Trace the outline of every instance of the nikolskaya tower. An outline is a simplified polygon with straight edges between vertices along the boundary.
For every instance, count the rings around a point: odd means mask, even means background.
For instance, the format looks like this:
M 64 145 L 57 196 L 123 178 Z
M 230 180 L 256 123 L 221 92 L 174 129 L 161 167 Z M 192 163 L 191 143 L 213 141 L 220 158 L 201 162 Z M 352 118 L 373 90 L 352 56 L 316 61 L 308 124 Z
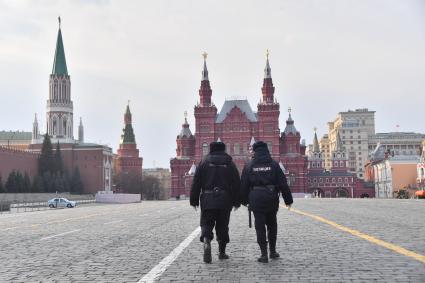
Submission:
M 53 66 L 49 81 L 49 97 L 47 101 L 46 114 L 46 131 L 54 142 L 58 141 L 61 143 L 75 143 L 73 132 L 73 103 L 71 99 L 71 84 L 70 77 L 68 73 L 63 42 L 61 28 L 61 20 L 59 16 L 59 26 L 55 52 Z M 38 132 L 38 123 L 35 119 L 33 129 L 33 143 L 41 143 L 43 139 Z M 80 125 L 79 132 L 83 132 L 81 120 Z

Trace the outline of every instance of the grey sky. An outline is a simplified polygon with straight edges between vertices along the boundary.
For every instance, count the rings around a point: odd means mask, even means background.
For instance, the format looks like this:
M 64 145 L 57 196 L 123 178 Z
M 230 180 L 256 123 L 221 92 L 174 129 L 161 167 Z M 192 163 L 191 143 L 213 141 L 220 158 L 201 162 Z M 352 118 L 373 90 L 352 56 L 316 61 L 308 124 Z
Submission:
M 144 158 L 144 167 L 160 166 L 169 167 L 169 157 L 175 156 L 175 139 L 181 126 L 185 109 L 189 112 L 189 122 L 193 131 L 193 107 L 198 100 L 202 63 L 201 53 L 207 50 L 209 74 L 213 91 L 213 100 L 220 109 L 226 97 L 246 96 L 254 110 L 260 98 L 266 48 L 271 50 L 270 60 L 277 98 L 281 106 L 280 126 L 283 131 L 288 106 L 292 107 L 296 126 L 307 143 L 311 143 L 313 127 L 317 126 L 320 136 L 327 131 L 327 122 L 333 119 L 339 111 L 357 108 L 376 110 L 376 132 L 395 131 L 398 123 L 401 131 L 425 132 L 425 1 L 397 0 L 245 1 L 58 1 L 0 1 L 0 101 L 1 109 L 0 130 L 31 130 L 34 113 L 38 113 L 44 133 L 46 99 L 48 95 L 48 79 L 51 71 L 58 25 L 57 16 L 62 16 L 62 29 L 68 69 L 71 77 L 74 106 L 74 133 L 77 133 L 78 117 L 83 116 L 86 141 L 106 143 L 116 150 L 123 125 L 123 115 L 127 101 L 130 100 L 137 143 Z

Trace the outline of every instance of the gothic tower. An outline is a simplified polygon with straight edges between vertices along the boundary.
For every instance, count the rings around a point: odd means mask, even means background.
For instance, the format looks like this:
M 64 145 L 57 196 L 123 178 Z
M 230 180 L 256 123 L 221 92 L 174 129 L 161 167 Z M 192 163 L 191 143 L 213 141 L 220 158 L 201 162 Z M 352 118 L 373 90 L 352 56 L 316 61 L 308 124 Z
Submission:
M 142 171 L 142 165 L 143 159 L 139 155 L 139 150 L 137 146 L 133 129 L 132 124 L 132 115 L 130 111 L 129 105 L 127 105 L 125 114 L 124 115 L 124 126 L 119 147 L 117 151 L 117 158 L 115 164 L 115 174 L 120 175 L 124 178 L 130 179 L 134 177 L 141 181 Z M 128 192 L 130 188 L 125 188 L 126 187 L 116 188 L 121 191 Z
M 208 71 L 206 63 L 207 53 L 203 53 L 204 62 L 202 74 L 201 86 L 199 90 L 200 102 L 195 106 L 194 113 L 195 118 L 196 122 L 195 129 L 196 137 L 195 154 L 196 160 L 200 160 L 209 150 L 209 144 L 215 140 L 215 121 L 217 114 L 217 107 L 213 104 L 211 99 L 212 95 L 212 91 L 208 75 Z
M 187 119 L 187 112 L 185 112 L 185 119 L 180 133 L 177 137 L 176 142 L 177 143 L 176 156 L 178 158 L 188 158 L 192 159 L 194 157 L 195 153 L 195 139 L 190 130 L 189 125 Z
M 340 136 L 339 132 L 338 130 L 337 134 L 335 146 L 334 150 L 333 150 L 331 158 L 332 162 L 331 171 L 334 172 L 344 172 L 344 173 L 348 172 L 348 168 L 347 164 L 348 160 L 346 152 L 343 146 L 343 143 Z
M 317 136 L 316 129 L 315 130 L 314 135 L 313 146 L 313 150 L 309 154 L 308 161 L 309 159 L 309 171 L 322 172 L 324 171 L 323 164 L 323 160 L 322 153 L 320 150 L 319 144 Z
M 38 142 L 40 138 L 39 127 L 38 125 L 37 114 L 35 114 L 35 118 L 34 118 L 32 134 L 32 139 L 31 143 L 33 143 L 33 144 Z
M 59 17 L 59 27 L 55 53 L 53 67 L 49 82 L 49 98 L 47 102 L 47 113 L 46 117 L 47 125 L 47 132 L 52 138 L 52 142 L 60 141 L 62 143 L 74 143 L 73 132 L 73 103 L 71 99 L 71 86 L 70 77 L 68 74 L 62 37 L 61 28 L 61 22 Z
M 79 143 L 83 143 L 84 141 L 84 128 L 82 123 L 82 119 L 80 116 L 80 123 L 78 129 L 78 139 Z
M 262 89 L 262 97 L 260 102 L 257 106 L 259 139 L 267 143 L 269 147 L 269 151 L 274 159 L 279 159 L 279 140 L 280 132 L 279 125 L 280 105 L 275 101 L 274 94 L 275 89 L 273 84 L 270 65 L 269 60 L 269 52 L 267 49 L 266 58 L 266 65 L 264 71 L 264 76 Z

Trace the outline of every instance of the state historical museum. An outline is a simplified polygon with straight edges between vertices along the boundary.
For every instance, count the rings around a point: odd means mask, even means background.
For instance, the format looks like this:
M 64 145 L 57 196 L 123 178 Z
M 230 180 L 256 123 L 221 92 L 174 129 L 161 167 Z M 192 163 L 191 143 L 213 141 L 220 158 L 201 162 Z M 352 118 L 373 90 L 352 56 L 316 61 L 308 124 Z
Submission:
M 212 92 L 206 62 L 206 54 L 204 54 L 204 63 L 201 84 L 199 91 L 199 103 L 194 107 L 195 123 L 195 131 L 193 135 L 185 118 L 181 131 L 176 140 L 177 145 L 176 157 L 171 159 L 170 164 L 172 181 L 171 196 L 177 198 L 183 195 L 189 196 L 193 172 L 197 164 L 201 161 L 202 157 L 209 153 L 209 144 L 214 141 L 221 141 L 225 143 L 227 153 L 231 155 L 240 172 L 245 164 L 251 158 L 250 147 L 255 141 L 261 140 L 267 143 L 272 157 L 283 167 L 293 193 L 305 193 L 307 173 L 308 160 L 305 154 L 306 146 L 300 143 L 301 136 L 295 127 L 290 111 L 284 132 L 280 132 L 279 122 L 280 106 L 274 96 L 275 89 L 273 85 L 268 55 L 267 56 L 261 96 L 255 113 L 246 99 L 226 100 L 219 112 L 212 101 Z
M 209 144 L 214 141 L 221 141 L 225 143 L 227 153 L 231 155 L 240 172 L 251 157 L 250 148 L 254 142 L 260 140 L 267 143 L 271 155 L 280 165 L 286 176 L 293 195 L 303 197 L 305 193 L 318 197 L 374 197 L 373 184 L 367 183 L 357 177 L 355 173 L 350 173 L 347 166 L 348 160 L 338 132 L 338 142 L 332 150 L 332 168 L 328 171 L 324 166 L 324 160 L 318 144 L 316 132 L 314 135 L 313 146 L 307 157 L 305 144 L 300 142 L 301 136 L 295 127 L 290 108 L 284 132 L 280 132 L 279 123 L 280 107 L 274 96 L 274 89 L 269 61 L 268 51 L 264 72 L 264 77 L 260 100 L 257 106 L 257 112 L 254 112 L 246 99 L 240 99 L 226 100 L 219 113 L 211 99 L 212 93 L 206 61 L 206 56 L 204 52 L 204 66 L 199 94 L 200 102 L 195 107 L 195 134 L 193 135 L 185 118 L 181 131 L 176 140 L 177 144 L 176 152 L 177 156 L 170 161 L 171 173 L 171 196 L 177 198 L 190 195 L 190 189 L 196 166 L 209 151 Z

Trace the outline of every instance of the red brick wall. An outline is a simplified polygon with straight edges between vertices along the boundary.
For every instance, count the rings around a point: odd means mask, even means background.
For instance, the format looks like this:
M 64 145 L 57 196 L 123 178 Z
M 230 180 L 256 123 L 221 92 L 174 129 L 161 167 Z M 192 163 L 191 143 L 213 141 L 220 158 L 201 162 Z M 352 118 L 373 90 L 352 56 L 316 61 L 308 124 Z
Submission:
M 38 162 L 38 154 L 22 150 L 9 149 L 5 147 L 0 146 L 0 176 L 2 177 L 3 185 L 6 181 L 9 174 L 14 170 L 20 171 L 23 175 L 26 171 L 31 179 L 37 175 Z

